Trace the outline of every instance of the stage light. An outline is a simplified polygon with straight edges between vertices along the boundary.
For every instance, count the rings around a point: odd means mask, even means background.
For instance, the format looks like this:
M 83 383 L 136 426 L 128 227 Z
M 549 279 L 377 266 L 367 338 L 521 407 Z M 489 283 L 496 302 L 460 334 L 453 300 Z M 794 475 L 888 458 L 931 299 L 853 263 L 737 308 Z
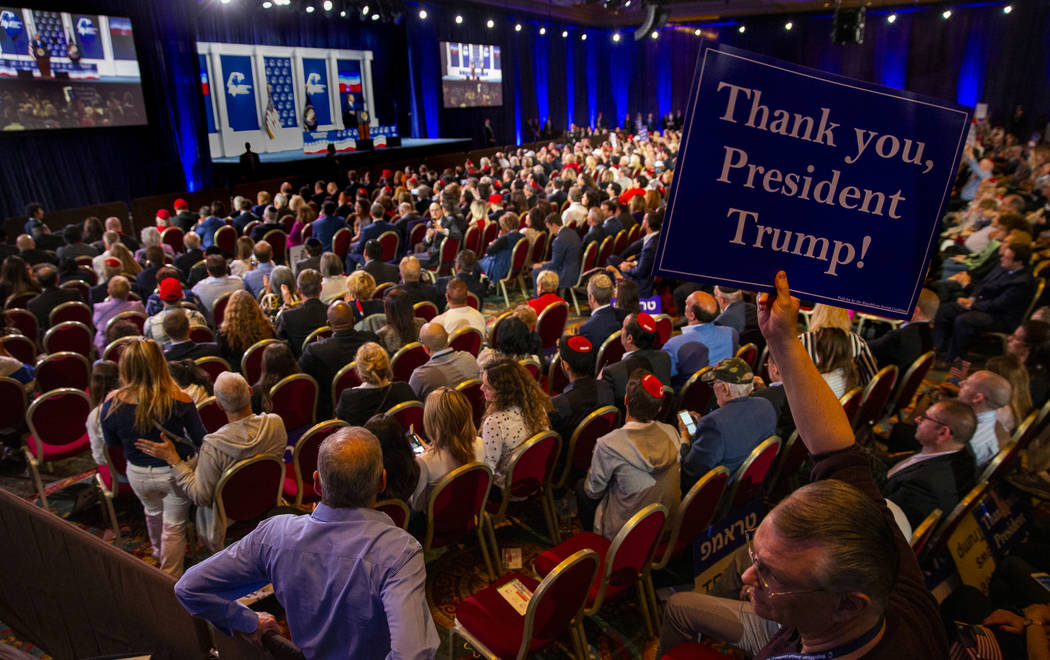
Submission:
M 261 4 L 264 9 L 270 9 L 273 5 L 271 4 L 273 3 L 268 0 L 267 0 Z
M 887 22 L 892 24 L 893 23 L 894 23 L 897 18 L 897 16 L 895 13 L 891 13 L 887 18 Z
M 626 8 L 630 6 L 632 0 L 626 0 L 624 7 Z
M 427 11 L 424 9 L 420 9 L 418 15 L 421 21 L 422 20 L 426 20 L 426 19 L 428 15 Z
M 374 13 L 372 16 L 372 21 L 378 21 L 380 18 L 380 14 L 378 13 Z
M 746 29 L 745 25 L 741 24 L 738 28 L 738 32 L 742 34 L 743 33 L 747 30 Z
M 305 9 L 306 13 L 312 13 L 315 11 L 315 7 L 312 5 L 308 5 Z
M 520 32 L 522 29 L 522 25 L 519 23 L 518 22 L 515 26 L 515 30 L 516 32 Z
M 460 15 L 456 15 L 455 18 L 455 23 L 458 24 L 462 24 L 463 22 L 463 17 Z
M 347 14 L 346 10 L 341 10 L 339 14 L 340 16 L 340 17 L 344 18 L 348 15 Z
M 619 42 L 621 40 L 621 36 L 619 32 L 615 32 L 612 36 L 612 40 L 615 42 Z
M 582 34 L 581 35 L 581 41 L 585 41 L 587 39 L 587 35 L 588 34 L 584 33 Z
M 1003 13 L 1005 14 L 1009 14 L 1011 13 L 1013 9 L 1013 5 L 1007 5 L 1003 7 Z
M 370 10 L 370 6 L 366 4 L 362 7 L 361 12 L 363 16 L 367 16 L 369 14 Z
M 654 30 L 655 31 L 652 31 L 650 35 L 653 40 L 658 39 L 659 35 L 658 31 Z
M 332 0 L 324 0 L 323 5 L 323 7 L 324 11 L 328 12 L 332 10 L 334 6 Z
M 701 29 L 697 28 L 694 32 L 695 35 L 697 36 L 701 36 L 702 32 Z
M 491 29 L 494 28 L 495 22 L 494 24 L 494 20 L 490 19 L 488 19 L 486 23 L 487 28 Z
M 784 28 L 785 30 L 789 31 L 793 28 L 793 24 L 791 21 L 787 21 L 789 22 L 785 23 Z
M 951 10 L 949 9 L 942 12 L 942 18 L 946 20 L 950 18 L 952 14 Z
M 566 30 L 562 30 L 564 31 L 560 34 L 563 38 L 567 38 L 568 36 L 568 31 Z
M 541 27 L 539 30 L 539 34 L 541 35 L 545 35 L 546 33 L 546 28 L 541 26 Z

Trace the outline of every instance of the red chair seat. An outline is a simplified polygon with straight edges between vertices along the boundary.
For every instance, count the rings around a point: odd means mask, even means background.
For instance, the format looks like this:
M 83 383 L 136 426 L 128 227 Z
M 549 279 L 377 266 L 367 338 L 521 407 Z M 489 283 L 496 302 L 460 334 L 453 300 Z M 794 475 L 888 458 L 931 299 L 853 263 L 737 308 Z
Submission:
M 520 573 L 512 573 L 505 575 L 483 590 L 476 593 L 460 603 L 456 610 L 456 618 L 461 625 L 497 656 L 501 658 L 514 658 L 521 647 L 524 618 L 498 592 L 498 588 L 517 578 L 528 590 L 535 591 L 539 584 L 536 579 Z M 530 653 L 546 645 L 551 641 L 534 637 L 529 644 Z
M 295 498 L 298 494 L 298 489 L 295 477 L 295 468 L 294 463 L 286 463 L 285 479 L 283 483 L 283 494 L 289 498 Z M 306 501 L 317 497 L 312 484 L 312 475 L 304 475 L 303 499 Z
M 541 576 L 545 577 L 561 562 L 578 551 L 589 549 L 596 551 L 599 556 L 598 576 L 603 575 L 605 561 L 611 545 L 610 541 L 603 536 L 590 532 L 580 532 L 551 549 L 538 555 L 534 561 L 534 568 Z M 614 582 L 607 587 L 604 598 L 608 600 L 633 583 L 633 578 L 623 583 Z M 591 587 L 587 602 L 589 607 L 593 603 L 598 594 L 601 584 L 601 579 L 596 579 Z
M 56 445 L 43 442 L 38 443 L 34 436 L 30 435 L 26 443 L 32 453 L 37 460 L 44 462 L 59 460 L 82 453 L 89 448 L 90 440 L 86 433 L 73 442 L 66 444 Z M 37 456 L 38 446 L 42 448 L 43 456 Z
M 108 465 L 100 465 L 97 469 L 100 476 L 107 489 L 114 493 L 112 477 Z M 129 482 L 124 481 L 122 482 L 118 482 L 116 493 L 126 493 L 132 490 Z

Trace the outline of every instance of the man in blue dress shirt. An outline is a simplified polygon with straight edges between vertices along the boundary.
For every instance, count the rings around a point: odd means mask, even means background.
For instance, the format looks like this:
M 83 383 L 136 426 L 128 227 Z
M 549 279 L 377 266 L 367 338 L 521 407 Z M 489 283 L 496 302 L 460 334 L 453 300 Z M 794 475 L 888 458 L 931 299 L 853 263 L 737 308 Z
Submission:
M 311 515 L 282 515 L 266 519 L 244 539 L 188 570 L 175 586 L 176 596 L 191 615 L 205 619 L 227 634 L 239 633 L 255 641 L 279 626 L 270 614 L 255 612 L 229 597 L 229 592 L 261 582 L 271 582 L 286 614 L 291 637 L 308 659 L 434 658 L 440 643 L 425 596 L 426 573 L 421 545 L 386 515 L 373 509 L 377 494 L 386 488 L 380 443 L 372 433 L 358 426 L 339 430 L 321 444 L 313 483 L 322 500 Z
M 738 338 L 734 328 L 713 324 L 718 312 L 718 307 L 714 297 L 704 291 L 695 291 L 687 297 L 684 307 L 684 315 L 688 325 L 683 326 L 681 334 L 671 337 L 661 348 L 671 356 L 672 379 L 682 371 L 689 375 L 703 367 L 734 355 L 737 347 Z M 679 353 L 683 346 L 692 342 L 698 342 L 707 347 L 707 364 L 683 364 Z

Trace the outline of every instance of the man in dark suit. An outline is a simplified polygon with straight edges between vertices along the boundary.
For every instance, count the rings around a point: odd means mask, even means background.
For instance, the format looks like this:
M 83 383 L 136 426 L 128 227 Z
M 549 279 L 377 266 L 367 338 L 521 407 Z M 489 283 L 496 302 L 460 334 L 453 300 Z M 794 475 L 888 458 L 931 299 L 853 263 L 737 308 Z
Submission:
M 351 272 L 364 262 L 364 247 L 370 241 L 378 239 L 384 233 L 390 231 L 397 233 L 397 228 L 385 220 L 385 209 L 382 204 L 374 203 L 370 209 L 371 222 L 360 230 L 360 240 L 352 245 L 346 259 L 346 272 Z M 395 251 L 395 259 L 397 254 Z
M 400 253 L 405 254 L 410 253 L 414 250 L 415 246 L 409 245 L 412 229 L 418 224 L 427 220 L 419 215 L 416 211 L 413 205 L 407 202 L 401 202 L 398 207 L 398 218 L 392 222 L 400 236 Z
M 184 279 L 188 276 L 192 267 L 205 258 L 203 252 L 200 248 L 200 237 L 193 232 L 185 233 L 184 240 L 185 253 L 175 258 L 173 264 L 182 274 Z
M 659 233 L 662 223 L 663 215 L 662 211 L 650 211 L 645 214 L 642 225 L 644 236 L 640 242 L 641 246 L 636 259 L 622 260 L 614 254 L 610 256 L 608 269 L 617 279 L 626 278 L 632 280 L 638 285 L 638 294 L 640 298 L 647 298 L 653 295 L 653 270 L 659 238 Z
M 492 283 L 508 276 L 512 266 L 513 252 L 516 246 L 524 237 L 519 231 L 520 219 L 516 213 L 506 212 L 500 218 L 499 223 L 501 231 L 499 237 L 486 247 L 486 256 L 481 258 L 480 265 L 481 269 Z
M 21 234 L 16 240 L 16 246 L 19 250 L 18 255 L 21 258 L 30 266 L 34 266 L 41 263 L 57 264 L 57 257 L 43 250 L 37 248 L 34 239 L 27 234 Z
M 621 328 L 627 312 L 619 308 L 612 307 L 610 303 L 613 292 L 613 285 L 611 279 L 606 275 L 599 273 L 589 279 L 587 285 L 587 301 L 591 316 L 579 327 L 578 334 L 588 339 L 597 351 L 610 336 Z M 570 228 L 567 233 L 575 233 Z
M 559 283 L 562 288 L 566 288 L 574 286 L 580 275 L 581 262 L 583 243 L 577 232 L 571 229 L 564 231 L 561 218 L 557 213 L 551 213 L 545 220 L 545 224 L 548 230 L 554 238 L 551 245 L 551 260 L 534 265 L 533 270 L 534 290 L 536 278 L 542 270 L 551 270 L 557 274 Z
M 1000 264 L 976 285 L 972 297 L 958 299 L 954 302 L 941 305 L 936 314 L 934 322 L 934 340 L 937 350 L 946 351 L 948 362 L 965 355 L 974 336 L 984 331 L 1012 332 L 1021 322 L 1024 313 L 1031 301 L 1036 286 L 1031 272 L 1027 265 L 1031 257 L 1031 245 L 1010 242 L 1000 249 Z
M 297 278 L 297 287 L 303 298 L 302 304 L 282 312 L 277 319 L 276 329 L 278 338 L 288 341 L 293 352 L 297 357 L 301 355 L 303 343 L 310 333 L 326 324 L 327 320 L 327 306 L 320 301 L 322 278 L 318 270 L 307 269 L 300 272 Z
M 777 415 L 777 434 L 785 443 L 795 430 L 795 426 L 778 366 L 772 356 L 768 356 L 766 366 L 770 381 L 763 387 L 756 386 L 751 395 L 753 397 L 763 398 L 769 401 L 773 405 Z
M 37 280 L 42 290 L 40 294 L 29 300 L 26 308 L 36 316 L 41 337 L 50 326 L 49 315 L 54 308 L 65 302 L 78 301 L 82 302 L 79 292 L 74 289 L 62 288 L 58 287 L 58 271 L 53 265 L 41 266 L 37 271 Z
M 188 203 L 183 198 L 178 198 L 173 203 L 173 208 L 176 214 L 173 219 L 173 225 L 178 226 L 185 234 L 191 231 L 198 220 L 199 216 L 190 211 Z
M 327 323 L 333 330 L 333 335 L 329 338 L 314 342 L 306 347 L 298 361 L 300 368 L 315 379 L 319 386 L 317 413 L 317 419 L 327 419 L 332 415 L 331 384 L 337 371 L 347 364 L 355 360 L 357 349 L 366 342 L 380 342 L 378 336 L 371 332 L 354 330 L 355 318 L 350 306 L 340 300 L 327 309 Z
M 496 145 L 496 139 L 493 127 L 492 127 L 490 119 L 486 118 L 484 121 L 483 129 L 484 147 L 491 147 Z
M 716 286 L 714 290 L 714 296 L 722 312 L 712 321 L 716 325 L 733 328 L 741 338 L 741 343 L 745 343 L 743 338 L 748 330 L 758 331 L 757 320 L 757 310 L 754 304 L 744 301 L 740 289 Z
M 382 261 L 381 258 L 383 249 L 381 244 L 377 240 L 373 239 L 367 242 L 364 247 L 364 265 L 362 269 L 370 274 L 378 285 L 385 283 L 397 283 L 400 279 L 400 272 L 398 267 L 392 264 Z
M 955 399 L 938 402 L 929 407 L 918 419 L 915 435 L 922 448 L 919 453 L 909 456 L 892 467 L 887 473 L 887 480 L 883 488 L 883 495 L 902 509 L 914 528 L 935 509 L 940 509 L 946 516 L 974 484 L 976 471 L 975 458 L 968 445 L 978 423 L 971 407 Z
M 560 179 L 555 179 L 553 192 L 548 195 L 547 199 L 555 210 L 556 213 L 560 211 L 561 205 L 568 199 L 567 192 L 571 185 L 571 181 Z
M 671 363 L 669 354 L 654 348 L 657 338 L 657 331 L 655 322 L 649 314 L 643 312 L 638 314 L 629 314 L 623 321 L 620 340 L 625 350 L 623 359 L 604 368 L 599 377 L 611 386 L 618 406 L 623 407 L 627 382 L 635 369 L 640 368 L 650 371 L 665 385 L 670 385 L 671 375 Z
M 552 429 L 560 434 L 563 439 L 562 452 L 567 452 L 569 439 L 576 428 L 585 417 L 598 408 L 614 404 L 613 391 L 607 382 L 594 378 L 594 369 L 597 349 L 585 337 L 578 336 L 563 336 L 559 341 L 560 365 L 570 382 L 565 388 L 563 392 L 552 399 L 553 409 L 549 414 Z
M 185 310 L 181 308 L 173 308 L 164 313 L 162 324 L 165 334 L 172 340 L 164 348 L 164 358 L 170 362 L 185 359 L 194 360 L 201 357 L 212 356 L 220 356 L 219 346 L 213 342 L 195 342 L 190 339 L 190 326 L 188 317 Z
M 295 275 L 307 269 L 311 269 L 320 271 L 320 260 L 324 250 L 322 242 L 318 239 L 311 236 L 304 243 L 304 245 L 307 257 L 295 263 Z
M 238 196 L 235 200 L 235 210 L 238 214 L 234 216 L 233 222 L 234 226 L 237 230 L 238 234 L 243 234 L 245 227 L 250 223 L 260 219 L 253 213 L 251 200 L 242 196 Z
M 617 201 L 613 199 L 609 199 L 602 202 L 600 206 L 605 219 L 602 225 L 603 229 L 608 236 L 616 237 L 620 231 L 625 229 L 619 217 L 619 206 Z
M 597 209 L 589 209 L 586 221 L 589 227 L 582 240 L 582 247 L 584 250 L 590 242 L 597 242 L 600 248 L 602 242 L 607 235 L 602 225 L 603 220 L 600 213 Z
M 157 285 L 156 275 L 160 268 L 164 267 L 164 252 L 162 248 L 156 244 L 147 248 L 145 254 L 147 263 L 147 267 L 136 275 L 135 284 L 135 290 L 143 301 L 153 293 Z
M 444 304 L 443 300 L 439 299 L 435 287 L 431 284 L 421 281 L 421 267 L 419 261 L 414 257 L 404 257 L 399 264 L 401 280 L 399 287 L 408 294 L 413 305 L 419 302 L 426 301 L 433 302 L 440 310 Z M 385 296 L 391 290 L 398 287 L 391 287 L 386 291 Z
M 432 203 L 429 208 L 431 216 L 423 243 L 425 252 L 414 255 L 421 263 L 423 267 L 430 269 L 436 268 L 440 265 L 441 251 L 441 245 L 445 237 L 460 241 L 461 246 L 464 234 L 455 217 L 449 214 L 441 204 Z
M 922 289 L 911 321 L 868 342 L 869 347 L 879 367 L 896 365 L 898 369 L 898 381 L 902 378 L 906 371 L 919 356 L 933 349 L 932 319 L 936 316 L 940 303 L 938 296 L 930 289 Z

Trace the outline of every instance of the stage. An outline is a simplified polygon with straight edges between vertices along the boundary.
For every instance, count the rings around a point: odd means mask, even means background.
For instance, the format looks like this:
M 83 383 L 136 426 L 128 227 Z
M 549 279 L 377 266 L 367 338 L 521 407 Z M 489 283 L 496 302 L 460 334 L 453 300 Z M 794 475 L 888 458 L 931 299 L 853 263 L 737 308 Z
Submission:
M 259 154 L 260 165 L 257 171 L 249 177 L 241 170 L 239 156 L 212 159 L 217 174 L 228 182 L 233 183 L 249 180 L 257 180 L 287 176 L 309 176 L 314 173 L 321 175 L 327 174 L 331 168 L 326 154 L 306 154 L 301 149 Z M 344 151 L 335 153 L 340 165 L 344 169 L 364 168 L 380 164 L 419 161 L 432 156 L 469 151 L 475 147 L 472 139 L 462 138 L 442 138 L 436 139 L 402 138 L 402 146 L 358 151 Z

